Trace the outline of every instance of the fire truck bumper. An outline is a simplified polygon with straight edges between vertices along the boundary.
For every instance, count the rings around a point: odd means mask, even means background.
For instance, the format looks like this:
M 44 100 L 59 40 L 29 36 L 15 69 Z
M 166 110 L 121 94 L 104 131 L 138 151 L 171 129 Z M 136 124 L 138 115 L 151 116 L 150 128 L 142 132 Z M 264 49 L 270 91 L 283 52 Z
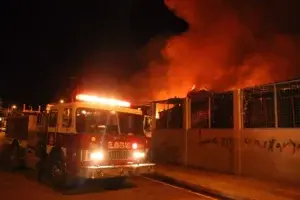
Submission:
M 134 176 L 144 174 L 149 174 L 154 173 L 155 169 L 155 164 L 153 163 L 145 163 L 141 164 L 130 164 L 126 165 L 100 166 L 88 166 L 81 168 L 79 173 L 78 176 L 82 178 L 100 179 L 101 178 L 110 178 L 124 176 Z

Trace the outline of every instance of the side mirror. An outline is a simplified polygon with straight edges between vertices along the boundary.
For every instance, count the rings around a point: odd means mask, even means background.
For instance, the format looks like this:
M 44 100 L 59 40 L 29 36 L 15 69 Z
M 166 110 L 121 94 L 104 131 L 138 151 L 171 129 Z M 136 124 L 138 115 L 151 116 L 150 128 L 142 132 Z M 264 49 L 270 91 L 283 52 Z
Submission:
M 68 125 L 67 127 L 71 127 L 72 123 L 72 120 L 70 119 L 69 118 Z
M 144 133 L 148 138 L 150 134 L 151 136 L 151 129 L 152 131 L 151 126 L 152 128 L 151 124 L 152 126 L 151 120 L 151 116 L 144 116 Z

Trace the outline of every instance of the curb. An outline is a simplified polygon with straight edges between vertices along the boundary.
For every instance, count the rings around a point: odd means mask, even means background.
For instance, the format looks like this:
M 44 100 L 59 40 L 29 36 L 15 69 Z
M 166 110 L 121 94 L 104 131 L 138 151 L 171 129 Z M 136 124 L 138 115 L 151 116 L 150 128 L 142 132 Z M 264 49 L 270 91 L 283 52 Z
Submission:
M 155 172 L 154 174 L 150 174 L 146 175 L 145 176 L 152 179 L 167 183 L 171 185 L 172 185 L 187 189 L 191 191 L 218 199 L 227 200 L 255 200 L 253 199 L 247 198 L 229 195 L 224 193 L 224 192 L 216 190 L 211 188 L 205 187 L 191 183 L 190 183 L 187 181 L 177 179 L 160 173 Z

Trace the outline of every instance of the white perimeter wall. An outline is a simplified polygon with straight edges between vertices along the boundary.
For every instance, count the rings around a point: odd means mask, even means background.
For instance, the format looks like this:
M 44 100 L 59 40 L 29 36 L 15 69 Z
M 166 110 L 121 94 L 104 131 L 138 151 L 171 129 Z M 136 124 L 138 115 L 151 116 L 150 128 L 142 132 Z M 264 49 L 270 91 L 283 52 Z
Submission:
M 172 130 L 168 129 L 164 130 L 155 130 L 153 134 L 153 145 L 154 157 L 157 162 L 167 163 L 187 164 L 187 165 L 218 172 L 233 173 L 236 165 L 240 166 L 240 173 L 243 175 L 267 179 L 277 180 L 300 183 L 300 129 L 281 129 L 243 129 L 238 133 L 231 129 L 190 129 L 186 136 L 184 130 L 180 129 Z M 235 157 L 238 151 L 240 152 L 239 162 L 235 162 Z M 238 143 L 240 144 L 238 149 L 234 148 Z M 240 134 L 240 140 L 235 137 Z M 187 142 L 187 149 L 184 147 Z

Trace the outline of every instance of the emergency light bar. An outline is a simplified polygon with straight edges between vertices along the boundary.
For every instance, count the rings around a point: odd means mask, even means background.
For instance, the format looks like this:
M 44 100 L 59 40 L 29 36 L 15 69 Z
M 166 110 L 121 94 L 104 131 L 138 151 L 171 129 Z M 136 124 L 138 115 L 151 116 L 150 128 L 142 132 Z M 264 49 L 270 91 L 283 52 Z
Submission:
M 94 96 L 83 94 L 80 94 L 76 95 L 76 100 L 88 102 L 94 103 L 98 103 L 112 106 L 129 107 L 130 107 L 130 103 L 128 102 L 115 99 L 109 98 L 105 98 Z

